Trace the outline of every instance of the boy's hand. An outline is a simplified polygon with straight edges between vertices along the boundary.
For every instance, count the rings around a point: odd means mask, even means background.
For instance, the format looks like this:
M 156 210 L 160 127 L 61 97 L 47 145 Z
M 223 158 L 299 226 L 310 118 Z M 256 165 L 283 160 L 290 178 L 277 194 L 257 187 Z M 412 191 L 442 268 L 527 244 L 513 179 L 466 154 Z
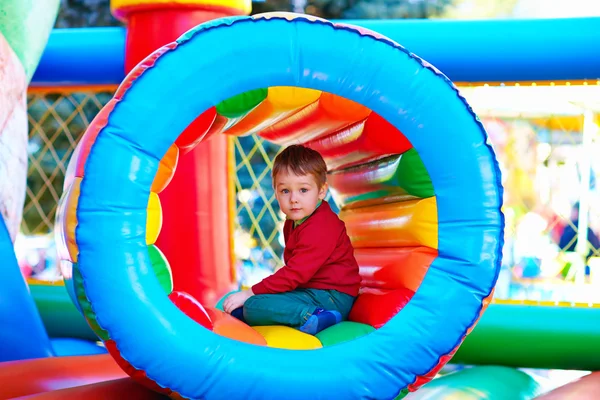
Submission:
M 247 299 L 254 295 L 251 289 L 238 292 L 231 295 L 226 298 L 223 304 L 224 311 L 230 314 L 234 310 L 238 308 L 243 306 Z

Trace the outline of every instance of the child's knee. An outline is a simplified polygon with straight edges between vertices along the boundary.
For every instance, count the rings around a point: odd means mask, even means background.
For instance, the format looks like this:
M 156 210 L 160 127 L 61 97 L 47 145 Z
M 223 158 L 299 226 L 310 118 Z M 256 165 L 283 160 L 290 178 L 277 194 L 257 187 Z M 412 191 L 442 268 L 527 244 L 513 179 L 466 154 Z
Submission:
M 268 302 L 264 295 L 254 295 L 247 299 L 245 303 L 244 304 L 244 310 L 248 309 L 252 309 L 251 310 L 264 308 L 264 305 Z

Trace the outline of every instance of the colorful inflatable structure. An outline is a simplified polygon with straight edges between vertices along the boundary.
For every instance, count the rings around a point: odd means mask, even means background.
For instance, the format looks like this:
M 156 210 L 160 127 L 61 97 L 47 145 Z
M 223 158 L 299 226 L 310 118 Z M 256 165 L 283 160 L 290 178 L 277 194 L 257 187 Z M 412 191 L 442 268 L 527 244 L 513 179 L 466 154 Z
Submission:
M 272 398 L 293 397 L 394 398 L 427 382 L 449 360 L 489 302 L 499 266 L 502 243 L 501 187 L 498 168 L 482 126 L 448 79 L 425 62 L 385 37 L 359 28 L 291 14 L 268 14 L 251 17 L 229 18 L 202 25 L 151 54 L 131 72 L 85 133 L 70 164 L 61 210 L 63 233 L 57 242 L 64 251 L 65 277 L 72 277 L 78 303 L 91 327 L 131 376 L 163 393 L 188 398 Z M 227 332 L 219 332 L 223 318 L 233 325 L 233 318 L 215 309 L 206 310 L 194 296 L 172 289 L 167 260 L 155 244 L 162 220 L 158 195 L 174 174 L 178 152 L 217 133 L 246 134 L 253 132 L 277 143 L 303 142 L 321 151 L 333 171 L 331 184 L 338 196 L 363 275 L 363 289 L 351 313 L 350 321 L 322 334 L 321 341 L 284 327 L 251 328 L 239 323 L 234 336 L 254 345 L 226 339 Z M 329 380 L 330 384 L 295 390 L 305 381 Z M 325 347 L 317 351 L 284 352 L 262 346 L 311 349 Z M 196 125 L 198 137 L 179 136 L 193 121 Z M 238 37 L 253 37 L 253 45 L 237 44 Z M 212 188 L 216 192 L 227 190 L 227 182 Z M 242 67 L 235 59 L 241 58 L 252 61 Z
M 0 257 L 11 264 L 0 270 L 0 281 L 21 292 L 9 296 L 30 308 L 7 332 L 11 342 L 31 325 L 41 334 L 28 340 L 42 347 L 35 353 L 16 352 L 2 360 L 23 360 L 0 364 L 0 399 L 29 395 L 39 399 L 90 398 L 230 398 L 354 398 L 401 399 L 431 380 L 453 356 L 489 305 L 499 268 L 503 241 L 502 188 L 499 169 L 483 126 L 449 79 L 431 65 L 387 37 L 352 24 L 334 23 L 305 15 L 274 13 L 244 17 L 249 10 L 248 2 L 229 0 L 216 4 L 184 0 L 157 3 L 152 11 L 146 1 L 113 0 L 115 14 L 129 22 L 124 64 L 128 72 L 113 97 L 92 122 L 72 156 L 58 208 L 56 238 L 62 272 L 73 302 L 110 354 L 57 358 L 53 354 L 29 296 L 16 284 L 18 271 L 6 230 L 0 230 Z M 223 312 L 216 302 L 233 288 L 231 165 L 228 137 L 254 134 L 278 144 L 303 143 L 321 152 L 330 168 L 329 181 L 354 245 L 363 280 L 361 291 L 348 320 L 313 337 L 283 326 L 249 327 Z M 513 383 L 511 394 L 532 399 L 541 389 L 528 375 L 511 369 L 478 369 L 437 380 L 425 396 L 442 387 L 447 396 L 473 395 L 466 381 L 478 381 L 480 400 L 501 392 L 493 375 Z M 9 301 L 0 301 L 0 317 L 15 315 Z M 151 28 L 165 18 L 171 23 L 158 34 Z M 172 41 L 189 27 L 206 21 Z

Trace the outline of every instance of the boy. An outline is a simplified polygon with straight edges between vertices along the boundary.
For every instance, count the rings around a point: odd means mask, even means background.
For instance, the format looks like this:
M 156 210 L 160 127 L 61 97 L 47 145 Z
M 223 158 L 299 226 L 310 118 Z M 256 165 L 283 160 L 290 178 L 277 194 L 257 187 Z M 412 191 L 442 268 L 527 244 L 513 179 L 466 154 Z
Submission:
M 285 247 L 284 254 L 285 266 L 250 289 L 230 295 L 223 304 L 225 311 L 250 325 L 287 325 L 313 335 L 347 318 L 358 292 L 361 280 L 353 249 L 344 224 L 331 209 L 325 198 L 328 186 L 326 182 L 327 167 L 321 155 L 316 151 L 300 145 L 292 145 L 279 154 L 274 161 L 273 172 L 273 185 L 280 208 L 287 218 L 284 227 Z

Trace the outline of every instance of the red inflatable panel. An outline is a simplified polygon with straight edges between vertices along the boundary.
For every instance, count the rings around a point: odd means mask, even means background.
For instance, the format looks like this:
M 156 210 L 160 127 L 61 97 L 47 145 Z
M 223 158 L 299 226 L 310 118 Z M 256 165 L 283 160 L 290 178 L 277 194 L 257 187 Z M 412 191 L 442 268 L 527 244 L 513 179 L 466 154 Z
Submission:
M 234 10 L 228 8 L 210 9 L 206 6 L 188 7 L 159 7 L 155 4 L 150 4 L 147 10 L 139 10 L 139 12 L 130 12 L 127 16 L 127 23 L 126 54 L 125 67 L 126 71 L 130 71 L 141 61 L 158 48 L 176 39 L 181 35 L 198 24 L 208 21 L 237 14 Z
M 349 315 L 349 320 L 355 322 L 361 323 L 373 326 L 374 328 L 379 329 L 402 309 L 414 295 L 414 291 L 404 288 L 391 290 L 364 288 L 357 298 Z
M 217 135 L 199 144 L 189 153 L 180 158 L 175 175 L 167 188 L 159 194 L 163 210 L 163 225 L 156 244 L 169 260 L 173 275 L 174 290 L 186 292 L 203 304 L 215 304 L 226 293 L 234 288 L 234 280 L 231 256 L 230 211 L 229 194 L 227 190 L 215 190 L 228 181 L 230 164 L 228 156 L 228 140 L 224 135 Z
M 122 357 L 120 352 L 116 346 L 115 342 L 111 340 L 104 341 L 104 343 L 110 354 L 121 368 L 136 382 L 156 392 L 168 395 L 173 392 L 170 389 L 163 388 L 152 380 L 148 378 L 145 371 L 136 369 L 126 360 Z
M 212 127 L 217 115 L 215 107 L 211 107 L 199 116 L 180 134 L 175 143 L 180 149 L 182 154 L 185 154 L 190 151 L 206 137 L 209 130 Z
M 182 151 L 175 175 L 169 185 L 160 195 L 164 220 L 160 236 L 156 244 L 168 259 L 173 273 L 175 290 L 185 291 L 204 304 L 215 304 L 220 297 L 232 289 L 234 280 L 232 273 L 229 194 L 227 190 L 214 190 L 228 181 L 230 161 L 228 157 L 228 142 L 226 137 L 216 136 L 206 140 L 211 133 L 204 134 L 214 122 L 216 110 L 211 109 L 199 115 L 180 135 L 176 142 Z M 125 55 L 125 67 L 128 72 L 155 50 L 173 41 L 192 28 L 204 22 L 232 15 L 232 9 L 210 9 L 205 5 L 185 7 L 159 7 L 152 3 L 150 9 L 129 13 Z M 203 142 L 193 148 L 193 144 L 204 135 Z M 170 102 L 174 99 L 163 99 Z
M 213 329 L 213 325 L 204 307 L 192 296 L 185 292 L 174 291 L 169 295 L 169 299 L 182 311 L 189 317 L 199 324 L 211 330 Z
M 414 291 L 418 289 L 430 265 L 434 261 L 438 254 L 437 250 L 426 247 L 405 247 L 403 248 L 362 248 L 355 249 L 355 256 L 360 267 L 360 274 L 362 278 L 361 287 L 365 287 L 379 289 L 396 289 L 405 288 Z
M 123 379 L 114 380 L 54 391 L 42 393 L 27 397 L 22 399 L 33 400 L 113 400 L 117 399 L 138 400 L 164 400 L 165 396 L 150 390 L 140 385 L 130 378 L 121 378 Z
M 330 135 L 307 142 L 306 145 L 316 150 L 322 155 L 326 162 L 329 170 L 344 168 L 393 154 L 401 154 L 412 148 L 412 145 L 400 131 L 376 113 L 371 113 L 366 119 L 339 130 Z
M 122 378 L 127 376 L 108 353 L 100 355 L 34 359 L 0 363 L 0 399 L 7 399 L 39 393 L 67 388 Z

